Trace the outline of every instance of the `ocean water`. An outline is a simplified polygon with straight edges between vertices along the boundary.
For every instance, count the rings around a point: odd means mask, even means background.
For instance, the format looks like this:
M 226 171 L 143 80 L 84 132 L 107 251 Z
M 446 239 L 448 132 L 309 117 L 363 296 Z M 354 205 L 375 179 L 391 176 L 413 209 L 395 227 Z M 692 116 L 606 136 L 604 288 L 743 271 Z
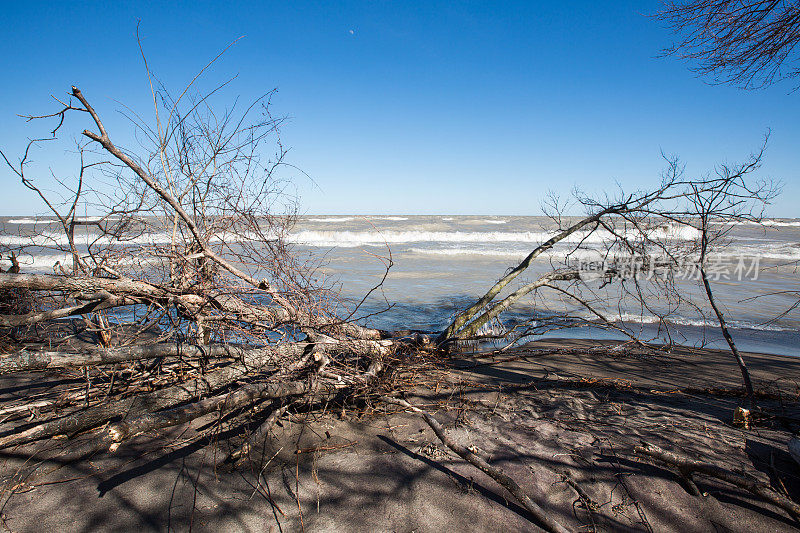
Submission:
M 374 290 L 354 315 L 372 326 L 388 329 L 441 330 L 456 312 L 478 299 L 503 274 L 554 233 L 554 223 L 545 217 L 501 216 L 399 216 L 309 215 L 301 217 L 288 236 L 297 255 L 318 266 L 317 274 L 342 295 L 343 301 L 352 305 L 381 283 L 389 257 L 393 264 L 383 284 Z M 763 225 L 740 224 L 730 229 L 727 245 L 711 258 L 712 287 L 738 344 L 744 350 L 800 355 L 800 308 L 790 309 L 797 302 L 800 289 L 800 220 L 769 219 Z M 598 309 L 613 323 L 646 340 L 718 347 L 726 347 L 697 280 L 688 267 L 677 284 L 693 305 L 675 305 L 654 287 L 647 288 L 648 309 L 619 292 L 620 282 L 601 289 L 602 283 L 590 270 L 604 259 L 599 254 L 610 235 L 597 233 L 590 236 L 575 234 L 538 258 L 518 282 L 530 281 L 564 263 L 567 253 L 571 265 L 578 265 L 584 270 L 582 295 L 597 298 Z M 20 259 L 25 272 L 51 272 L 56 261 L 64 262 L 65 255 L 52 249 L 65 241 L 46 217 L 0 217 L 0 246 L 7 248 L 34 243 Z M 566 297 L 544 291 L 523 301 L 501 317 L 505 326 L 534 323 L 558 312 L 586 319 L 594 318 Z M 583 326 L 549 332 L 544 336 L 618 338 L 624 336 L 582 322 Z M 668 225 L 657 228 L 658 236 L 674 243 L 689 242 L 698 235 L 686 226 Z M 166 233 L 141 236 L 136 242 L 168 241 Z M 85 239 L 94 238 L 88 226 Z

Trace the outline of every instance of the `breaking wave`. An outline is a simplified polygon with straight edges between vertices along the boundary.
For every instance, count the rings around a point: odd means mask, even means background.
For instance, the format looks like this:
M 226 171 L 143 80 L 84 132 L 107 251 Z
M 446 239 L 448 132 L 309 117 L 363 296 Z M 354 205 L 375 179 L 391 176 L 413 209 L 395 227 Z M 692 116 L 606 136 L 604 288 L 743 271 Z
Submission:
M 72 257 L 66 254 L 46 254 L 34 255 L 24 254 L 17 257 L 23 272 L 48 273 L 52 273 L 59 264 L 68 271 L 72 268 Z M 135 257 L 117 258 L 113 262 L 118 265 L 150 265 L 157 264 L 161 258 L 144 258 Z M 10 261 L 6 259 L 1 259 L 0 263 L 5 269 L 11 265 Z
M 766 226 L 781 227 L 800 227 L 800 221 L 784 221 L 768 220 L 764 220 L 761 224 Z
M 310 222 L 322 222 L 326 223 L 347 222 L 359 219 L 370 221 L 370 220 L 393 221 L 407 221 L 409 217 L 395 216 L 365 216 L 363 217 L 348 216 L 344 217 L 311 218 L 307 219 Z
M 504 232 L 418 231 L 413 230 L 376 232 L 362 231 L 326 231 L 304 230 L 290 236 L 291 242 L 310 246 L 339 247 L 350 247 L 399 243 L 436 242 L 453 243 L 489 243 L 508 242 L 538 244 L 544 242 L 553 236 L 555 232 L 536 231 L 518 232 Z M 696 229 L 686 226 L 670 226 L 655 228 L 651 233 L 651 238 L 681 241 L 695 240 L 699 233 Z M 608 231 L 596 231 L 591 233 L 587 232 L 576 232 L 562 241 L 568 243 L 604 243 L 614 238 Z
M 554 233 L 545 231 L 444 231 L 400 230 L 382 231 L 303 230 L 285 236 L 288 243 L 310 247 L 327 248 L 348 248 L 368 246 L 399 245 L 409 245 L 408 249 L 399 251 L 420 254 L 450 256 L 470 256 L 524 257 L 537 246 L 552 237 Z M 570 258 L 577 260 L 598 260 L 600 252 L 605 256 L 627 256 L 627 254 L 604 250 L 602 246 L 613 240 L 613 235 L 604 230 L 592 232 L 576 232 L 557 244 L 545 256 L 564 256 L 566 246 L 570 246 Z M 751 242 L 737 242 L 713 254 L 724 258 L 757 257 L 766 260 L 780 260 L 795 261 L 800 260 L 800 245 L 793 242 L 773 242 L 768 246 Z M 23 235 L 0 235 L 0 245 L 16 247 L 32 246 L 49 247 L 64 247 L 68 245 L 67 239 L 63 232 L 45 231 Z M 657 240 L 676 243 L 695 240 L 699 234 L 692 226 L 660 226 L 650 232 L 650 236 Z M 166 232 L 154 232 L 136 236 L 127 240 L 119 241 L 104 237 L 96 241 L 98 245 L 132 246 L 139 245 L 162 245 L 171 243 L 171 234 Z M 211 240 L 215 243 L 223 242 L 231 244 L 250 238 L 258 239 L 254 236 L 222 233 Z M 76 244 L 85 246 L 89 242 L 96 242 L 94 233 L 76 235 Z M 655 257 L 661 252 L 654 248 Z
M 49 223 L 52 221 L 46 219 L 24 218 L 19 218 L 15 219 L 10 219 L 5 222 L 12 224 L 30 224 L 45 223 Z
M 512 247 L 491 248 L 475 246 L 476 247 L 412 247 L 402 251 L 415 254 L 445 256 L 491 256 L 513 258 L 522 258 L 532 251 L 533 247 Z M 740 258 L 749 262 L 753 261 L 756 257 L 762 260 L 787 261 L 795 261 L 800 260 L 800 249 L 787 247 L 782 250 L 780 248 L 770 251 L 746 247 L 731 247 L 721 252 L 715 252 L 709 256 L 711 260 L 719 260 L 729 263 L 736 263 Z M 545 258 L 551 257 L 562 258 L 569 252 L 569 258 L 574 261 L 602 261 L 609 258 L 624 258 L 631 256 L 622 250 L 607 251 L 599 248 L 586 248 L 574 249 L 557 246 L 539 256 Z M 655 258 L 663 257 L 659 251 L 649 256 Z M 690 255 L 686 259 L 697 260 L 696 255 Z
M 785 332 L 797 332 L 797 329 L 773 324 L 761 324 L 745 321 L 726 321 L 729 327 L 737 329 L 746 329 L 760 331 Z M 715 321 L 695 318 L 690 318 L 672 315 L 664 319 L 664 321 L 673 325 L 706 328 L 719 328 L 719 324 Z M 623 322 L 645 324 L 654 324 L 660 322 L 661 318 L 651 315 L 642 315 L 636 314 L 624 313 L 613 318 L 612 322 Z
M 520 250 L 500 249 L 470 248 L 408 248 L 405 252 L 424 255 L 462 256 L 472 255 L 504 257 L 516 257 L 523 258 L 530 250 L 524 251 Z
M 747 221 L 745 224 L 757 226 L 780 227 L 800 227 L 800 220 L 783 220 L 765 219 L 760 222 Z
M 355 217 L 331 217 L 329 218 L 309 218 L 308 221 L 313 222 L 345 222 L 355 220 Z
M 15 246 L 68 246 L 68 239 L 64 233 L 54 232 L 43 232 L 35 235 L 4 235 L 0 236 L 0 245 Z M 170 235 L 166 233 L 153 233 L 138 236 L 121 242 L 116 240 L 105 237 L 99 239 L 94 235 L 77 235 L 75 241 L 77 245 L 86 244 L 87 240 L 99 244 L 116 244 L 120 245 L 143 244 L 166 244 L 171 242 Z

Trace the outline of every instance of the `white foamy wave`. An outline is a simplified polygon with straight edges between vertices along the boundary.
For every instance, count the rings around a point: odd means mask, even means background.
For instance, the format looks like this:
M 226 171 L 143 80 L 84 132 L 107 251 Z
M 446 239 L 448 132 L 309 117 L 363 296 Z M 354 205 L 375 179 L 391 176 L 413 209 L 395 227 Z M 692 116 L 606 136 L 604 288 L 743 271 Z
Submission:
M 660 226 L 652 230 L 648 231 L 648 236 L 653 239 L 662 240 L 672 240 L 689 241 L 699 239 L 701 235 L 700 231 L 692 226 L 684 225 L 669 224 L 669 225 Z M 636 234 L 635 232 L 628 232 L 629 237 L 635 238 Z
M 385 243 L 442 242 L 473 242 L 477 243 L 492 242 L 542 242 L 550 237 L 547 233 L 539 232 L 476 232 L 396 231 L 374 232 L 332 231 L 307 231 L 299 232 L 290 236 L 291 242 L 313 246 L 333 246 L 350 247 L 368 245 L 381 245 Z
M 777 227 L 800 227 L 800 221 L 796 220 L 785 221 L 770 219 L 765 219 L 760 222 L 746 221 L 745 224 L 757 226 Z
M 67 237 L 64 233 L 52 232 L 44 232 L 39 234 L 27 236 L 23 235 L 4 235 L 0 236 L 0 245 L 15 246 L 40 246 L 44 247 L 63 246 L 68 246 L 69 242 Z M 99 238 L 95 235 L 76 235 L 75 240 L 76 244 L 83 245 L 90 243 L 97 245 L 123 245 L 140 244 L 144 245 L 151 244 L 166 244 L 171 242 L 171 235 L 166 233 L 152 233 L 139 236 L 121 241 L 107 237 L 103 237 Z
M 73 262 L 71 255 L 65 254 L 49 254 L 33 255 L 23 254 L 17 257 L 22 273 L 52 273 L 58 264 L 68 272 L 72 270 Z M 118 257 L 113 260 L 112 266 L 119 266 L 152 265 L 157 264 L 162 261 L 162 258 L 155 257 L 143 258 L 134 256 L 132 257 Z M 7 268 L 11 266 L 11 262 L 5 258 L 0 261 L 0 266 Z M 84 258 L 90 263 L 87 258 Z
M 401 251 L 407 253 L 423 255 L 459 257 L 460 256 L 482 256 L 521 259 L 532 251 L 534 247 L 498 247 L 488 248 L 478 243 L 474 246 L 464 246 L 450 247 L 446 246 L 412 247 Z M 539 258 L 560 261 L 567 261 L 571 264 L 580 263 L 598 263 L 615 260 L 630 260 L 631 256 L 626 250 L 607 250 L 603 248 L 575 248 L 557 245 L 541 254 Z M 760 259 L 787 260 L 800 260 L 800 249 L 793 250 L 768 252 L 747 248 L 730 248 L 721 253 L 713 253 L 709 259 L 716 264 L 728 265 L 733 270 L 740 259 L 745 261 L 747 268 L 755 261 L 756 257 Z M 654 260 L 665 260 L 660 250 L 655 250 L 648 256 Z M 694 255 L 685 257 L 687 261 L 697 261 L 697 257 Z M 331 240 L 327 245 L 336 246 Z
M 46 219 L 24 218 L 18 218 L 16 219 L 9 219 L 6 223 L 17 224 L 30 224 L 45 223 L 49 223 L 53 221 Z
M 800 227 L 800 221 L 784 221 L 768 220 L 764 220 L 761 224 L 766 226 L 781 227 Z
M 715 251 L 713 255 L 724 259 L 735 260 L 739 258 L 758 258 L 764 260 L 776 260 L 795 261 L 800 260 L 800 245 L 789 243 L 781 243 L 771 242 L 764 245 L 746 245 L 728 246 L 717 251 Z
M 529 247 L 524 249 L 516 248 L 489 248 L 477 246 L 473 247 L 451 247 L 443 248 L 439 247 L 423 248 L 413 247 L 403 251 L 409 253 L 424 255 L 456 256 L 483 256 L 521 259 L 525 257 L 533 250 Z M 552 258 L 562 260 L 567 259 L 567 252 L 569 252 L 569 262 L 579 261 L 594 262 L 623 255 L 622 253 L 610 252 L 606 253 L 598 249 L 589 249 L 567 250 L 563 249 L 550 249 L 539 256 L 543 258 Z
M 415 231 L 417 230 L 375 232 L 361 231 L 320 231 L 306 230 L 290 235 L 289 240 L 294 243 L 312 246 L 339 247 L 348 247 L 403 243 L 428 242 L 463 243 L 486 243 L 509 242 L 528 244 L 540 244 L 552 237 L 556 233 L 542 231 L 508 232 Z M 682 226 L 657 227 L 651 234 L 651 238 L 676 241 L 693 240 L 697 237 L 697 232 L 694 228 Z M 591 244 L 606 243 L 616 238 L 606 230 L 598 230 L 593 232 L 578 231 L 559 242 Z M 636 239 L 636 233 L 630 232 L 629 238 Z
M 455 219 L 451 217 L 442 217 L 442 220 L 445 221 L 452 221 Z
M 481 221 L 488 224 L 499 224 L 497 225 L 504 224 L 505 224 L 509 221 L 505 220 L 489 219 L 485 219 Z
M 91 243 L 97 246 L 112 245 L 119 246 L 142 245 L 164 245 L 172 242 L 172 234 L 167 232 L 154 232 L 143 234 L 128 238 L 119 239 L 106 236 L 99 237 L 95 234 L 78 234 L 75 238 L 76 245 L 86 245 Z M 0 235 L 0 245 L 13 246 L 39 246 L 43 247 L 68 246 L 69 242 L 66 235 L 62 232 L 44 232 L 34 235 Z M 212 237 L 209 242 L 216 243 L 232 243 L 250 240 L 260 240 L 261 236 L 253 234 L 238 234 L 227 232 L 223 232 Z M 263 236 L 268 240 L 277 239 L 271 235 Z
M 68 240 L 64 234 L 51 232 L 45 232 L 34 236 L 14 235 L 4 235 L 0 236 L 0 245 L 15 246 L 35 245 L 39 246 L 56 245 L 64 245 L 68 244 Z
M 348 216 L 346 217 L 337 217 L 315 218 L 309 218 L 308 222 L 322 222 L 326 223 L 347 222 L 358 219 L 362 219 L 368 221 L 372 220 L 375 221 L 405 221 L 409 220 L 408 217 L 396 216 L 364 216 L 362 217 Z
M 798 330 L 793 328 L 780 326 L 772 324 L 760 324 L 744 321 L 726 321 L 727 325 L 735 329 L 747 329 L 761 331 L 786 332 L 793 332 Z M 717 321 L 677 316 L 669 316 L 663 320 L 670 324 L 681 326 L 699 327 L 708 328 L 720 328 Z M 643 315 L 627 313 L 626 312 L 609 319 L 615 322 L 630 322 L 644 324 L 654 324 L 660 322 L 661 318 L 651 315 Z
M 41 217 L 37 218 L 29 217 L 25 217 L 21 218 L 13 218 L 6 221 L 6 223 L 22 225 L 37 224 L 50 224 L 57 223 L 58 219 Z M 105 216 L 107 217 L 75 217 L 75 221 L 81 223 L 95 223 L 103 221 L 111 221 L 118 220 L 118 218 L 111 217 Z
M 497 250 L 489 249 L 467 248 L 409 248 L 406 252 L 425 255 L 461 256 L 470 255 L 501 257 L 523 258 L 530 252 L 515 250 Z
M 510 242 L 538 244 L 550 238 L 554 234 L 546 232 L 486 232 L 402 231 L 368 232 L 346 231 L 315 231 L 307 230 L 290 235 L 291 242 L 313 246 L 335 246 L 348 247 L 368 245 L 381 245 L 385 243 L 444 242 L 460 242 L 483 243 Z M 606 242 L 611 236 L 605 232 L 598 231 L 591 234 L 583 232 L 576 232 L 561 242 Z
M 757 254 L 753 254 L 763 259 L 784 260 L 791 261 L 795 261 L 800 260 L 800 249 L 797 249 L 793 251 L 780 252 L 776 252 L 772 251 L 768 252 L 759 251 Z
M 505 257 L 522 259 L 532 251 L 534 247 L 500 248 L 487 248 L 483 246 L 464 246 L 460 247 L 435 247 L 425 248 L 413 247 L 402 251 L 405 252 L 426 255 L 464 256 L 471 255 Z M 568 258 L 570 262 L 599 262 L 616 258 L 631 257 L 627 252 L 619 250 L 610 251 L 600 248 L 575 248 L 555 247 L 544 252 L 538 257 L 564 260 Z M 660 253 L 654 253 L 653 258 L 660 258 Z

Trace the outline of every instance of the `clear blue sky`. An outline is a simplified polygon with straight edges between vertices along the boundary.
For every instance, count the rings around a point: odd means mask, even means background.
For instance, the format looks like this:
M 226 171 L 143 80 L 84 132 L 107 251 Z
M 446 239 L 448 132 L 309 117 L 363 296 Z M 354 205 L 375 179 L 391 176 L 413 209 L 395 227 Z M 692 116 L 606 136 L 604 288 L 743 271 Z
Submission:
M 595 192 L 611 187 L 616 179 L 628 188 L 654 185 L 663 166 L 661 151 L 680 155 L 690 174 L 708 173 L 716 162 L 741 160 L 759 145 L 767 128 L 773 130 L 762 173 L 785 182 L 784 192 L 769 212 L 773 216 L 800 217 L 800 92 L 792 93 L 790 83 L 755 92 L 704 84 L 677 59 L 656 57 L 670 41 L 669 33 L 646 15 L 657 10 L 657 2 L 253 2 L 211 2 L 159 4 L 139 2 L 5 2 L 3 8 L 0 60 L 4 79 L 0 107 L 0 147 L 13 155 L 24 145 L 24 137 L 42 131 L 28 128 L 15 114 L 53 110 L 49 94 L 64 95 L 72 84 L 78 85 L 107 117 L 120 107 L 115 100 L 147 114 L 148 86 L 135 38 L 137 19 L 152 69 L 172 88 L 182 87 L 204 64 L 235 38 L 244 35 L 211 73 L 211 82 L 239 73 L 231 94 L 249 99 L 277 87 L 272 111 L 292 117 L 283 131 L 283 143 L 292 148 L 288 159 L 313 177 L 316 187 L 306 180 L 299 185 L 303 213 L 414 213 L 537 214 L 545 190 L 567 193 L 576 185 Z M 37 200 L 3 168 L 0 214 L 44 212 Z M 133 141 L 123 120 L 111 119 L 112 135 L 121 145 Z

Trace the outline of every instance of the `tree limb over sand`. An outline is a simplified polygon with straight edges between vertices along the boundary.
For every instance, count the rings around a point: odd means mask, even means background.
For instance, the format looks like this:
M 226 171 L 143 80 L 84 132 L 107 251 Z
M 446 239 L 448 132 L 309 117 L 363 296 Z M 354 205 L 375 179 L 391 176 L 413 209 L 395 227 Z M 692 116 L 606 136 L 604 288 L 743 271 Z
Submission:
M 463 459 L 488 475 L 512 494 L 518 502 L 542 524 L 546 530 L 555 533 L 565 533 L 570 531 L 536 503 L 518 483 L 499 468 L 492 466 L 482 454 L 475 449 L 470 449 L 456 442 L 449 437 L 439 422 L 429 413 L 415 406 L 404 400 L 390 397 L 382 397 L 383 401 L 401 406 L 419 414 L 431 428 L 442 443 Z
M 752 476 L 745 473 L 738 474 L 714 464 L 686 457 L 663 449 L 651 444 L 642 442 L 641 446 L 635 448 L 636 453 L 652 458 L 660 462 L 676 468 L 685 476 L 697 473 L 721 480 L 732 484 L 766 500 L 787 511 L 795 518 L 800 517 L 800 505 L 781 494 L 768 485 L 761 482 Z

